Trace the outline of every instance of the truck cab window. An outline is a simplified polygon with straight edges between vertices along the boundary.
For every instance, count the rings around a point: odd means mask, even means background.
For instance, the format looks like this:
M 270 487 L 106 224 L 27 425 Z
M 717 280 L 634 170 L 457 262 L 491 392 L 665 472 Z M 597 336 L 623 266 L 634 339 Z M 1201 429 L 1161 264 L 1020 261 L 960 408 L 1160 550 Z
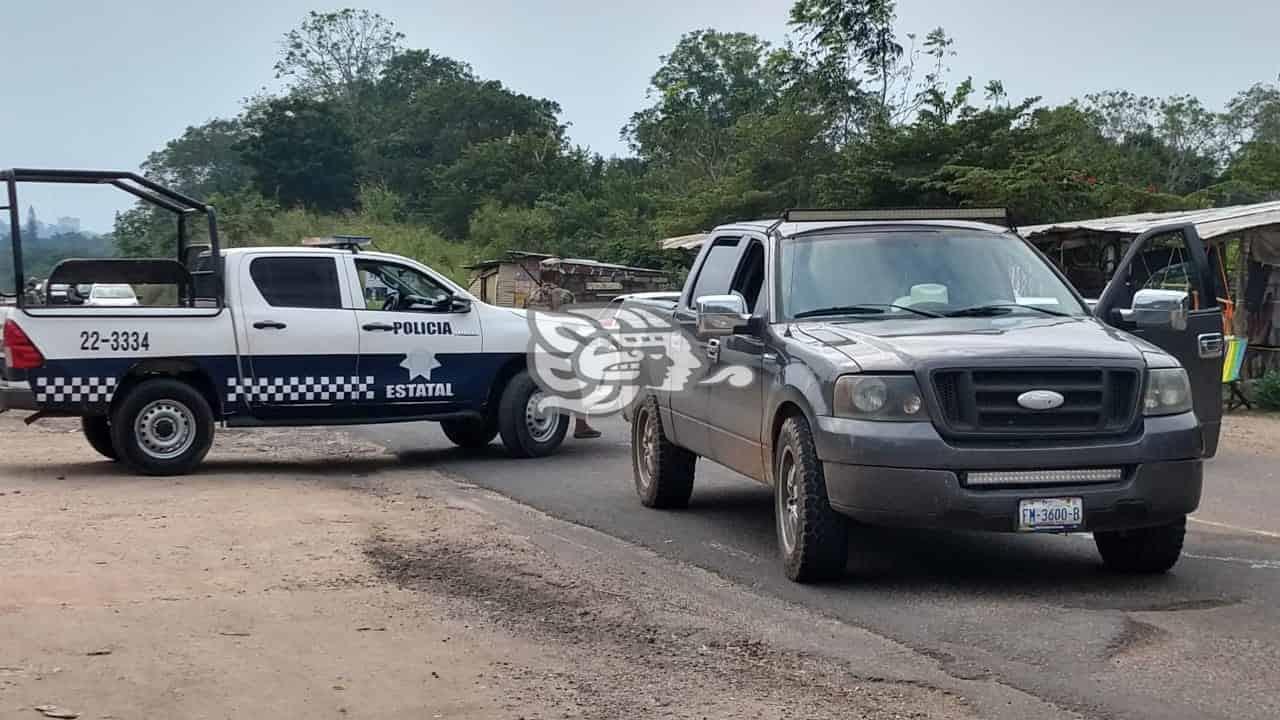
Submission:
M 341 295 L 335 258 L 329 257 L 282 257 L 257 257 L 250 264 L 250 275 L 259 291 L 268 304 L 274 307 L 337 309 L 342 307 Z
M 765 267 L 765 258 L 763 245 L 758 241 L 751 241 L 745 252 L 734 279 L 731 290 L 742 295 L 746 301 L 750 312 L 754 313 L 757 308 L 764 279 Z
M 687 302 L 692 307 L 698 298 L 709 295 L 720 295 L 728 293 L 731 288 L 731 284 L 737 265 L 740 238 L 717 238 L 707 254 Z
M 356 263 L 366 310 L 376 310 L 419 312 L 439 311 L 448 308 L 452 293 L 429 276 L 414 269 L 400 264 L 358 259 Z

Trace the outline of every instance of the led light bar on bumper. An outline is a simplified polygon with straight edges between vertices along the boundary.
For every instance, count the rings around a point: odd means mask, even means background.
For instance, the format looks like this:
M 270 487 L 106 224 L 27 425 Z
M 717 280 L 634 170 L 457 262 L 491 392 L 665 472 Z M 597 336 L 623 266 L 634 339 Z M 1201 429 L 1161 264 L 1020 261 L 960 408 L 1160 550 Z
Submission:
M 1122 481 L 1124 475 L 1123 468 L 1093 468 L 1085 469 L 1015 471 L 985 471 L 969 472 L 965 474 L 965 485 L 972 487 L 1051 485 L 1069 485 L 1102 484 Z

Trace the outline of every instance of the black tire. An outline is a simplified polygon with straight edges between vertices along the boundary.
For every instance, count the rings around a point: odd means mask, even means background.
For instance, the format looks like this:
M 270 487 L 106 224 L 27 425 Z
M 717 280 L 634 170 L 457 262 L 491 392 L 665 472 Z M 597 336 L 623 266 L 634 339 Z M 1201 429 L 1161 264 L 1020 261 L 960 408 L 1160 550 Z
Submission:
M 528 373 L 522 370 L 513 376 L 504 388 L 499 401 L 497 424 L 504 445 L 513 456 L 523 458 L 532 458 L 550 455 L 561 445 L 569 428 L 570 420 L 568 414 L 558 413 L 550 419 L 538 419 L 530 411 L 530 401 L 542 391 Z M 550 424 L 541 425 L 542 421 Z
M 189 473 L 201 463 L 211 447 L 214 431 L 214 417 L 207 401 L 196 389 L 181 381 L 165 378 L 145 380 L 129 390 L 113 412 L 110 423 L 113 446 L 120 459 L 136 472 L 151 475 L 179 475 Z
M 697 455 L 672 443 L 662 427 L 657 399 L 650 395 L 636 405 L 632 426 L 632 447 L 633 479 L 637 493 L 643 506 L 667 510 L 687 507 L 693 488 Z
M 459 447 L 467 449 L 477 449 L 487 446 L 498 434 L 497 422 L 489 418 L 484 419 L 449 420 L 440 422 L 442 430 L 448 439 Z
M 1160 526 L 1121 531 L 1095 532 L 1094 536 L 1096 545 L 1106 567 L 1117 572 L 1137 574 L 1157 574 L 1166 572 L 1174 566 L 1180 557 L 1185 537 L 1186 520 L 1183 516 L 1175 522 Z
M 90 446 L 101 455 L 110 460 L 114 461 L 118 460 L 118 456 L 112 443 L 109 419 L 105 416 L 86 416 L 81 418 L 82 431 Z
M 817 456 L 809 424 L 802 415 L 785 420 L 776 441 L 774 465 L 776 529 L 785 572 L 792 581 L 805 583 L 836 579 L 844 575 L 848 557 L 849 520 L 831 507 L 827 494 L 823 467 Z

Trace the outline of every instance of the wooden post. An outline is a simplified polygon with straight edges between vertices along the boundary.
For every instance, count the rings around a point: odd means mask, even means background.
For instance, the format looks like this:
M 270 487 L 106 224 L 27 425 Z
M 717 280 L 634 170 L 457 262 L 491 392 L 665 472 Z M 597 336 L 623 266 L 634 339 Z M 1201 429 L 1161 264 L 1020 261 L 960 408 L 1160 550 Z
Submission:
M 1241 234 L 1238 261 L 1232 290 L 1235 312 L 1232 333 L 1238 337 L 1247 337 L 1248 331 L 1248 312 L 1245 302 L 1245 295 L 1248 272 L 1248 265 L 1252 242 L 1251 233 L 1246 232 Z

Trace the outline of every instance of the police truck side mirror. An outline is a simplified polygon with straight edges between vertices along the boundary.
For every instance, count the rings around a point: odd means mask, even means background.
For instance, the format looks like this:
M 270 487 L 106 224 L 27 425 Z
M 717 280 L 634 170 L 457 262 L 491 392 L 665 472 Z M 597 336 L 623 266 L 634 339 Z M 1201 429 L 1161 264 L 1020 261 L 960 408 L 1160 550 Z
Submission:
M 750 323 L 750 317 L 745 299 L 739 295 L 730 294 L 728 295 L 713 295 L 700 297 L 695 300 L 696 332 L 699 337 L 715 337 L 732 335 L 746 330 Z
M 472 301 L 468 298 L 451 294 L 449 298 L 449 311 L 455 313 L 466 313 L 471 311 L 472 307 Z
M 1140 328 L 1165 329 L 1181 331 L 1186 329 L 1190 307 L 1190 296 L 1186 291 L 1155 289 L 1142 289 L 1135 293 L 1131 309 L 1127 310 L 1122 309 L 1118 310 L 1121 320 L 1135 325 Z

